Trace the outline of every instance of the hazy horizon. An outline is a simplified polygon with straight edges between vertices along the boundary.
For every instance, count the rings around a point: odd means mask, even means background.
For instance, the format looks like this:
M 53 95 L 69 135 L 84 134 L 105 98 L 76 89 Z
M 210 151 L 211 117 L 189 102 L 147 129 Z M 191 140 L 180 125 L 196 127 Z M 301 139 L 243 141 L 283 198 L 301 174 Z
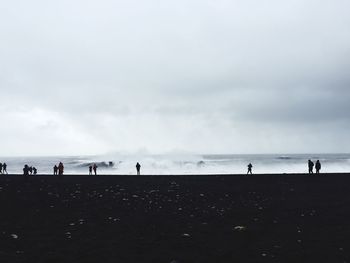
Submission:
M 172 157 L 179 156 L 177 157 L 196 156 L 265 156 L 277 156 L 284 157 L 300 155 L 301 156 L 314 156 L 314 157 L 318 155 L 322 156 L 331 155 L 350 155 L 350 152 L 333 152 L 325 153 L 317 152 L 313 153 L 309 152 L 293 153 L 292 152 L 288 153 L 287 152 L 283 153 L 205 153 L 183 152 L 168 152 L 162 153 L 128 152 L 122 153 L 117 153 L 92 154 L 80 154 L 66 155 L 62 154 L 52 155 L 8 155 L 9 156 L 4 155 L 0 155 L 0 158 L 61 158 L 67 158 L 71 157 L 78 158 L 76 157 L 89 158 L 94 158 L 92 157 L 101 158 L 108 158 L 104 160 L 107 161 L 109 157 L 136 157 L 140 156 L 144 157 L 151 156 L 167 156 Z

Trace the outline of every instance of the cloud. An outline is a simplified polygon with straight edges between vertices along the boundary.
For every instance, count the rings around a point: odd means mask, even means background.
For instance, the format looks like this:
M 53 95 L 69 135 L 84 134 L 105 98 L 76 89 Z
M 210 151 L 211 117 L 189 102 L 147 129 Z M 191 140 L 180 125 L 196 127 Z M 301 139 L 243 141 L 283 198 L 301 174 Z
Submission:
M 38 0 L 29 2 L 17 0 L 4 3 L 0 12 L 0 30 L 2 37 L 0 44 L 0 56 L 1 120 L 7 124 L 0 132 L 0 136 L 7 141 L 0 150 L 0 155 L 47 154 L 91 154 L 118 150 L 135 151 L 142 149 L 159 153 L 178 149 L 193 152 L 219 153 L 264 152 L 345 152 L 349 145 L 344 143 L 349 115 L 350 32 L 349 3 L 343 0 L 330 1 L 308 1 L 294 0 L 283 2 L 273 0 L 265 1 L 182 1 L 168 2 L 152 0 L 142 1 L 62 1 L 54 3 Z M 338 143 L 334 138 L 342 138 Z

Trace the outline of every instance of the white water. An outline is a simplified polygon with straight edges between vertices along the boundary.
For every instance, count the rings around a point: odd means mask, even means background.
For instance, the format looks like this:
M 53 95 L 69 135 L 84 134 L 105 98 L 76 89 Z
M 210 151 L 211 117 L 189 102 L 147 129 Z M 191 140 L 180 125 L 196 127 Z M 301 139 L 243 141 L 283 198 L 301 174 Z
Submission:
M 350 154 L 302 154 L 280 155 L 267 155 L 136 155 L 96 156 L 52 157 L 0 157 L 0 162 L 6 162 L 8 166 L 8 173 L 20 174 L 24 165 L 35 166 L 38 170 L 38 174 L 52 174 L 54 165 L 61 161 L 65 164 L 65 174 L 88 174 L 88 167 L 89 163 L 98 162 L 104 162 L 108 165 L 110 161 L 114 163 L 114 167 L 104 167 L 100 166 L 98 169 L 98 174 L 117 174 L 132 175 L 136 173 L 135 164 L 140 161 L 142 174 L 154 174 L 158 175 L 167 174 L 171 175 L 176 174 L 239 174 L 246 173 L 248 163 L 253 163 L 253 173 L 298 173 L 307 172 L 307 160 L 310 159 L 314 161 L 320 160 L 322 164 L 322 168 L 321 172 L 350 172 Z

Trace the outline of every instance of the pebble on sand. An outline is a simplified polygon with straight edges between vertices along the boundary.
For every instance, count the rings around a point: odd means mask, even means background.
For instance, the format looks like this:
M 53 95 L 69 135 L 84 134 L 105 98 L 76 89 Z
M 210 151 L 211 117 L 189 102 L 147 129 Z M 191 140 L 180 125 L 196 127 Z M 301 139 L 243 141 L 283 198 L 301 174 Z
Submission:
M 245 231 L 246 229 L 246 227 L 244 226 L 235 226 L 234 229 L 236 231 Z

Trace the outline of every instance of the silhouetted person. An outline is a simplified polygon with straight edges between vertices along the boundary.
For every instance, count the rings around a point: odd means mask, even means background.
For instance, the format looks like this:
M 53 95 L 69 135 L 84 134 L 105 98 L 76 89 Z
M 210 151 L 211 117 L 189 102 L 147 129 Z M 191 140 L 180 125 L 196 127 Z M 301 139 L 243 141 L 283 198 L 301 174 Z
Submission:
M 33 167 L 31 165 L 29 168 L 30 175 L 34 174 L 33 173 Z
M 37 175 L 37 169 L 38 168 L 34 167 L 31 169 L 33 170 L 33 174 L 36 175 Z
M 93 168 L 94 174 L 97 175 L 97 170 L 98 166 L 95 164 L 94 163 Z
M 140 174 L 141 165 L 137 162 L 136 166 L 137 174 L 137 175 L 141 175 Z
M 313 170 L 314 164 L 311 160 L 308 160 L 308 170 L 309 174 L 313 174 Z
M 60 162 L 58 166 L 58 171 L 60 176 L 62 176 L 64 172 L 64 166 L 62 162 Z
M 25 176 L 29 176 L 29 166 L 26 164 L 23 169 L 23 175 Z
M 7 164 L 5 163 L 3 163 L 3 167 L 2 168 L 3 174 L 8 174 L 7 169 Z
M 4 164 L 0 163 L 0 174 L 2 174 L 3 165 Z
M 58 166 L 56 165 L 53 167 L 54 175 L 57 175 L 58 173 Z
M 319 173 L 321 169 L 321 164 L 319 160 L 317 160 L 315 165 L 316 173 L 316 174 L 320 174 Z
M 92 165 L 90 165 L 89 168 L 89 175 L 92 175 Z
M 248 167 L 247 175 L 248 174 L 250 174 L 248 173 L 252 174 L 252 168 L 253 166 L 250 162 L 247 167 Z

